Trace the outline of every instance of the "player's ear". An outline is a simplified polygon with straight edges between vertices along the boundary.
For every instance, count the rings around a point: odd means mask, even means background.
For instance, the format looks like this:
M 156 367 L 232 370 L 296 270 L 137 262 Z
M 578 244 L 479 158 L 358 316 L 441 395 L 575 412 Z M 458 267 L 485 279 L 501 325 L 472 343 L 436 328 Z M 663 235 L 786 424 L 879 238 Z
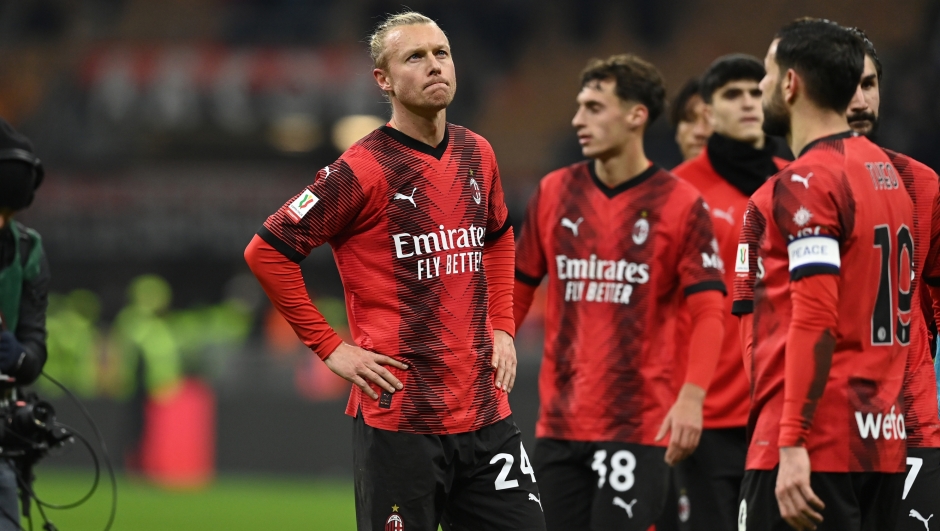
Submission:
M 392 91 L 392 85 L 389 77 L 385 70 L 380 68 L 374 68 L 373 73 L 374 79 L 376 80 L 377 84 L 382 91 L 387 93 Z
M 795 100 L 799 91 L 803 88 L 802 80 L 797 72 L 792 68 L 787 70 L 783 80 L 782 90 L 784 99 L 788 104 L 792 104 Z
M 631 106 L 626 114 L 626 118 L 628 125 L 632 128 L 643 128 L 646 124 L 648 120 L 649 114 L 648 108 L 642 104 L 638 103 Z

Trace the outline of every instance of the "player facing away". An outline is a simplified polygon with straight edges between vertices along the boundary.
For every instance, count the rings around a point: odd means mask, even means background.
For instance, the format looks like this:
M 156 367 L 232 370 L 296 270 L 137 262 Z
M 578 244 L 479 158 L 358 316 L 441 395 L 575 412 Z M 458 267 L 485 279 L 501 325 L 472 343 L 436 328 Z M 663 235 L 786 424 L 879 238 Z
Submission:
M 358 530 L 437 531 L 439 523 L 447 530 L 544 530 L 544 520 L 534 475 L 506 399 L 515 378 L 512 306 L 514 245 L 494 153 L 485 139 L 462 127 L 447 123 L 444 116 L 456 90 L 455 69 L 447 37 L 430 18 L 411 12 L 392 16 L 379 25 L 370 42 L 376 83 L 388 96 L 393 110 L 391 121 L 354 144 L 338 160 L 318 172 L 314 181 L 269 218 L 246 250 L 247 261 L 271 299 L 303 341 L 321 357 L 332 371 L 354 383 L 346 412 L 353 417 L 353 447 Z M 355 345 L 343 343 L 310 302 L 298 264 L 313 248 L 324 243 L 331 245 L 342 278 Z
M 743 530 L 799 529 L 856 530 L 892 529 L 896 522 L 904 476 L 906 430 L 902 402 L 902 386 L 910 329 L 913 259 L 913 205 L 887 154 L 866 138 L 850 132 L 845 113 L 863 74 L 864 43 L 853 32 L 830 21 L 802 18 L 782 28 L 765 56 L 766 77 L 761 81 L 765 132 L 786 137 L 797 159 L 758 190 L 749 201 L 736 267 L 734 313 L 750 316 L 742 320 L 743 343 L 753 385 L 749 422 L 750 440 L 737 527 Z
M 711 219 L 697 190 L 649 161 L 643 151 L 643 131 L 662 111 L 665 92 L 660 74 L 651 64 L 631 54 L 592 60 L 582 74 L 577 112 L 572 121 L 587 161 L 551 172 L 543 179 L 528 206 L 517 249 L 514 313 L 517 324 L 523 321 L 540 281 L 548 275 L 545 348 L 540 377 L 540 410 L 534 459 L 549 530 L 647 530 L 664 508 L 668 467 L 695 450 L 701 430 L 702 402 L 717 361 L 722 336 L 724 284 Z M 687 301 L 693 316 L 691 360 L 685 384 L 677 395 L 673 380 L 678 342 L 690 339 L 675 337 L 676 317 L 681 302 Z
M 675 168 L 673 173 L 696 187 L 708 205 L 723 263 L 733 265 L 748 199 L 767 179 L 785 166 L 788 161 L 775 155 L 783 149 L 782 140 L 764 135 L 762 128 L 761 90 L 758 85 L 765 73 L 763 63 L 750 55 L 732 54 L 717 58 L 701 77 L 701 93 L 714 131 L 701 154 Z M 725 330 L 719 362 L 709 387 L 703 410 L 703 430 L 699 446 L 689 458 L 677 465 L 680 505 L 677 517 L 693 531 L 734 529 L 747 449 L 746 430 L 750 387 L 746 376 L 738 329 L 738 319 L 731 314 L 732 297 L 725 301 Z M 734 270 L 728 266 L 723 274 L 726 285 L 733 286 Z
M 892 166 L 911 196 L 915 208 L 914 225 L 912 229 L 916 287 L 913 291 L 910 315 L 910 342 L 904 384 L 904 414 L 908 448 L 907 461 L 908 470 L 901 496 L 901 507 L 896 529 L 900 531 L 919 531 L 935 515 L 940 517 L 940 421 L 938 414 L 936 377 L 931 352 L 929 326 L 936 322 L 932 301 L 940 300 L 940 288 L 929 284 L 940 284 L 940 259 L 937 255 L 940 244 L 940 179 L 935 172 L 919 162 L 896 152 L 885 150 L 892 162 Z M 849 125 L 857 132 L 870 137 L 877 129 L 880 101 L 880 85 L 882 70 L 874 45 L 863 32 L 857 31 L 866 48 L 865 66 L 857 91 L 848 108 Z

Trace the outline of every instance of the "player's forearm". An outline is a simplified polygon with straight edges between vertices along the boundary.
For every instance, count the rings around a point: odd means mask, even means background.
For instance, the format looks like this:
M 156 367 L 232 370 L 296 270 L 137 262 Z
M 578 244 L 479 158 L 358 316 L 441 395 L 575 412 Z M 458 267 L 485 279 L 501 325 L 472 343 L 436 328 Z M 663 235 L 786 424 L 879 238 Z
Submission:
M 808 436 L 818 402 L 824 392 L 829 375 L 836 342 L 834 334 L 838 317 L 838 275 L 821 274 L 803 278 L 790 284 L 792 307 L 785 356 L 784 403 L 778 443 L 780 447 L 803 446 Z
M 517 278 L 514 283 L 513 308 L 514 323 L 517 329 L 521 326 L 532 304 L 537 287 L 532 285 Z
M 753 313 L 746 313 L 739 315 L 739 334 L 743 356 L 743 361 L 745 369 L 745 374 L 750 384 L 751 382 L 751 371 L 753 356 L 753 328 L 754 324 Z
M 504 331 L 513 336 L 515 335 L 515 322 L 513 316 L 513 290 L 515 259 L 515 251 L 513 231 L 511 227 L 496 240 L 485 242 L 483 253 L 483 263 L 486 274 L 489 298 L 489 315 L 494 329 Z
M 685 383 L 696 385 L 702 389 L 707 390 L 716 369 L 721 350 L 724 333 L 724 302 L 722 293 L 714 290 L 709 290 L 689 295 L 686 302 L 691 315 L 692 330 L 689 339 L 689 358 Z
M 324 360 L 343 342 L 310 300 L 299 265 L 289 259 L 256 235 L 245 250 L 245 260 L 275 307 L 288 322 L 300 339 Z

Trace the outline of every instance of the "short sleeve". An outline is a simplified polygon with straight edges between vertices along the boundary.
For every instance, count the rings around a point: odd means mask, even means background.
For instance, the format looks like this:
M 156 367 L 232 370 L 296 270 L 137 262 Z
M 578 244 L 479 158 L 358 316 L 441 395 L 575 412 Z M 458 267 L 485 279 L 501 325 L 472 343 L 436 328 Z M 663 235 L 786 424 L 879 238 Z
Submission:
M 532 286 L 538 286 L 547 272 L 545 256 L 541 241 L 539 222 L 539 210 L 541 191 L 541 185 L 528 203 L 519 238 L 516 243 L 516 269 L 515 276 L 517 280 Z
M 790 278 L 795 280 L 816 274 L 839 274 L 841 265 L 841 248 L 844 241 L 853 231 L 855 207 L 849 184 L 842 175 L 834 175 L 827 169 L 818 166 L 811 168 L 803 166 L 783 170 L 775 183 L 772 201 L 774 223 L 787 244 Z
M 737 250 L 735 256 L 732 313 L 736 315 L 741 315 L 753 313 L 754 288 L 757 280 L 762 274 L 763 267 L 760 262 L 759 251 L 762 236 L 766 227 L 766 220 L 753 198 L 748 203 L 741 232 L 739 236 Z
M 714 235 L 711 217 L 703 200 L 699 196 L 694 202 L 688 212 L 685 222 L 679 253 L 678 270 L 680 283 L 686 296 L 703 291 L 716 290 L 726 294 L 727 290 L 722 279 L 724 268 L 720 255 L 718 243 Z
M 258 235 L 270 245 L 295 262 L 300 262 L 315 248 L 344 231 L 355 219 L 365 206 L 366 198 L 360 181 L 345 160 L 341 159 L 317 172 L 314 183 L 306 187 L 266 220 Z
M 495 156 L 493 156 L 493 173 L 488 202 L 487 224 L 486 235 L 483 241 L 491 241 L 499 238 L 510 228 L 511 224 L 502 186 L 499 170 L 495 160 Z

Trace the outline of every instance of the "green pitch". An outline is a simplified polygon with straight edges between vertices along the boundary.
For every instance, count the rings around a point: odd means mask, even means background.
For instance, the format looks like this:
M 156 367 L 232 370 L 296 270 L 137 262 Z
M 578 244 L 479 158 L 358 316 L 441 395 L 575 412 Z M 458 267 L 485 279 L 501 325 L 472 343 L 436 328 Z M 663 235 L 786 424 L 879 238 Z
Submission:
M 352 482 L 336 480 L 299 480 L 237 476 L 226 476 L 217 479 L 209 488 L 196 491 L 171 491 L 157 488 L 143 481 L 121 477 L 118 481 L 118 510 L 113 530 L 122 531 L 258 530 L 355 531 L 354 495 Z M 77 509 L 59 511 L 46 509 L 46 514 L 60 531 L 101 531 L 107 521 L 110 504 L 110 483 L 104 475 L 99 490 L 91 500 Z M 92 473 L 48 470 L 39 465 L 36 474 L 35 493 L 45 501 L 52 504 L 70 503 L 80 498 L 91 487 Z M 42 522 L 38 512 L 33 508 L 34 530 L 42 529 Z

